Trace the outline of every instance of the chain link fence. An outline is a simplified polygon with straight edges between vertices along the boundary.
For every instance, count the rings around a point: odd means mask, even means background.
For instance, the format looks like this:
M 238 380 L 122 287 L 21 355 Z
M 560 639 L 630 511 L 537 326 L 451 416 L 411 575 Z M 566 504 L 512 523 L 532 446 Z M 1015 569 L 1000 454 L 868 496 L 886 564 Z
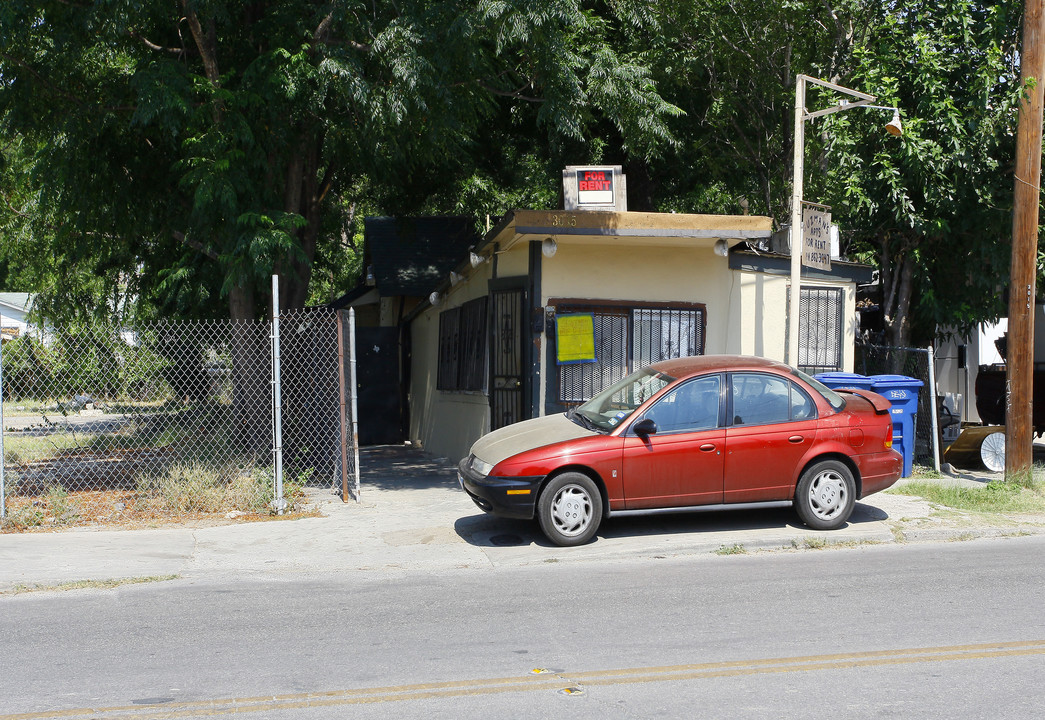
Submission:
M 933 434 L 931 405 L 932 399 L 928 349 L 889 347 L 857 342 L 856 348 L 854 372 L 867 376 L 878 375 L 902 375 L 914 378 L 925 383 L 918 393 L 918 405 L 915 426 L 914 464 L 932 467 L 934 463 L 932 438 Z
M 202 321 L 184 322 L 163 321 L 131 329 L 111 327 L 53 328 L 4 343 L 2 350 L 3 373 L 4 525 L 9 528 L 94 523 L 134 524 L 179 517 L 264 515 L 277 506 L 273 451 L 274 426 L 272 327 L 269 322 Z M 281 319 L 282 349 L 283 498 L 288 511 L 306 508 L 306 486 L 345 492 L 352 467 L 345 398 L 346 318 L 336 311 L 317 309 L 285 314 Z

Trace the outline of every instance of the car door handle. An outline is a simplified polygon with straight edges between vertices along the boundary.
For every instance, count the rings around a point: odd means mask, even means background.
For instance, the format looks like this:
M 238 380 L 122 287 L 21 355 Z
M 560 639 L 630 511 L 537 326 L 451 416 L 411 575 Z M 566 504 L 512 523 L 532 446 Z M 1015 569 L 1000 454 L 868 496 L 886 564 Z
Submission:
M 798 444 L 804 441 L 804 436 L 798 435 L 793 435 L 788 438 L 788 442 L 794 444 Z
M 715 445 L 711 443 L 706 443 L 701 445 L 699 449 L 704 452 L 708 452 L 712 451 L 716 449 Z

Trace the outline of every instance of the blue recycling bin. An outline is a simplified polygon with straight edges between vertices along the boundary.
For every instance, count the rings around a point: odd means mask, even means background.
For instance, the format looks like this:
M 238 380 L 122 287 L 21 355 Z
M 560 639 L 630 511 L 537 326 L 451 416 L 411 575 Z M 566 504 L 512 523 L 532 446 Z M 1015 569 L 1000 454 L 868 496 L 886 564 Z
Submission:
M 869 377 L 853 373 L 839 372 L 829 372 L 817 374 L 813 377 L 831 389 L 857 389 L 872 390 L 873 380 Z
M 869 377 L 872 381 L 871 389 L 889 400 L 892 405 L 890 410 L 893 424 L 893 444 L 903 455 L 903 478 L 911 475 L 915 450 L 915 433 L 919 394 L 920 388 L 924 385 L 923 381 L 911 377 L 899 375 L 876 375 Z

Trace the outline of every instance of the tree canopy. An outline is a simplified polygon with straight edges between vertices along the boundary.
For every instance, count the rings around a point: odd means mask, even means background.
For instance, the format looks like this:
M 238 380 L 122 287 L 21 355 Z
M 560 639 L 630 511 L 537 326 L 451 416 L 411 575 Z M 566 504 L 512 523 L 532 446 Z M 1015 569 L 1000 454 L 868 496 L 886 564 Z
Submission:
M 835 114 L 826 123 L 818 146 L 831 170 L 823 174 L 822 194 L 835 208 L 835 218 L 847 231 L 850 252 L 880 267 L 887 336 L 891 343 L 905 347 L 914 338 L 923 343 L 942 327 L 964 328 L 1005 313 L 1000 290 L 1009 271 L 1016 121 L 1020 89 L 1019 50 L 1022 3 L 981 3 L 964 0 L 899 0 L 876 8 L 872 23 L 876 30 L 855 46 L 851 83 L 878 96 L 880 105 L 900 107 L 904 115 L 904 136 L 898 140 L 879 130 L 887 116 L 861 110 Z
M 299 307 L 308 301 L 311 278 L 317 266 L 333 271 L 344 258 L 341 229 L 358 203 L 386 199 L 394 210 L 443 165 L 457 174 L 487 147 L 481 139 L 489 123 L 513 121 L 551 139 L 580 139 L 592 123 L 610 121 L 628 152 L 649 156 L 669 137 L 665 120 L 677 111 L 658 96 L 645 66 L 609 41 L 610 28 L 631 12 L 628 2 L 591 10 L 572 0 L 531 3 L 524 0 L 362 2 L 187 0 L 143 4 L 129 0 L 99 0 L 78 2 L 11 0 L 0 9 L 0 131 L 4 140 L 6 237 L 33 238 L 45 313 L 65 317 L 91 306 L 69 305 L 71 285 L 103 295 L 143 297 L 162 313 L 214 315 L 226 300 L 231 318 L 254 317 L 256 292 L 273 272 L 281 274 L 281 307 Z
M 940 325 L 966 326 L 1002 313 L 997 286 L 1007 274 L 1021 3 L 962 0 L 786 0 L 778 4 L 743 0 L 512 0 L 363 2 L 359 0 L 172 0 L 144 3 L 127 0 L 7 0 L 0 8 L 0 275 L 11 290 L 41 291 L 41 310 L 52 317 L 125 311 L 196 316 L 254 317 L 273 271 L 281 275 L 282 307 L 295 307 L 346 290 L 358 268 L 356 220 L 365 214 L 464 213 L 481 220 L 516 207 L 554 207 L 559 197 L 558 171 L 568 163 L 621 163 L 628 174 L 631 209 L 731 213 L 745 207 L 787 223 L 790 199 L 794 78 L 799 72 L 867 92 L 903 110 L 904 138 L 884 136 L 882 111 L 854 110 L 807 123 L 806 197 L 832 205 L 848 254 L 880 267 L 891 341 L 901 344 Z M 841 98 L 813 93 L 809 103 L 833 104 Z

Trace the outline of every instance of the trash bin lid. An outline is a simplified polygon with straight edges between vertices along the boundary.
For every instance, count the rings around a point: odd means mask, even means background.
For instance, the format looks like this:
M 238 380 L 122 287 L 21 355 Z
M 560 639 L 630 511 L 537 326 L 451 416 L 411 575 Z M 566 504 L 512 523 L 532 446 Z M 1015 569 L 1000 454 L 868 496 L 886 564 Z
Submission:
M 814 375 L 813 377 L 828 386 L 834 388 L 838 387 L 851 386 L 862 388 L 870 388 L 873 382 L 871 378 L 859 374 L 843 372 L 827 372 Z
M 924 386 L 924 382 L 918 379 L 907 376 L 899 375 L 884 374 L 869 376 L 873 383 L 872 387 L 894 387 L 919 388 Z

